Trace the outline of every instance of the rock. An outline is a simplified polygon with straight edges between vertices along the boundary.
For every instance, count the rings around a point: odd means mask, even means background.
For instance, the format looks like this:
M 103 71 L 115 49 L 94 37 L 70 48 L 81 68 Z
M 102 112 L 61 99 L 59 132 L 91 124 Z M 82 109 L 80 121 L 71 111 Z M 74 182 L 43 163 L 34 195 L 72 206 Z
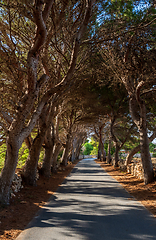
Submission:
M 143 179 L 143 170 L 141 162 L 139 160 L 135 160 L 135 161 L 128 165 L 127 168 L 127 172 L 140 179 L 140 180 Z
M 13 193 L 11 193 L 11 198 L 15 197 L 15 194 Z
M 20 175 L 17 173 L 15 173 L 12 183 L 11 190 L 11 198 L 15 196 L 15 192 L 16 194 L 19 190 L 20 191 L 21 188 L 23 188 L 22 184 L 22 180 L 21 175 Z

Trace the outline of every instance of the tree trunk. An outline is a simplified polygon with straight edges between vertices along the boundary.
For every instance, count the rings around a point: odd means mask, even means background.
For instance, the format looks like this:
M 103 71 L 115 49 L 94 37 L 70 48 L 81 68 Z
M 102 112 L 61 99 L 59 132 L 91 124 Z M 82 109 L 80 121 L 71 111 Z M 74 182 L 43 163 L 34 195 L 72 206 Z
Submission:
M 101 142 L 99 140 L 98 153 L 98 158 L 101 162 L 102 161 L 102 157 L 101 154 L 102 156 L 101 147 Z
M 102 124 L 103 125 L 99 127 L 99 143 L 101 155 L 101 161 L 106 161 L 106 153 L 104 148 L 104 144 L 102 138 L 102 132 L 104 125 Z
M 137 126 L 139 131 L 140 138 L 140 142 L 141 158 L 143 168 L 144 176 L 144 183 L 147 184 L 153 181 L 154 180 L 154 176 L 153 167 L 149 150 L 149 144 L 147 132 L 146 117 L 146 110 L 145 103 L 140 99 L 138 99 L 138 102 L 134 96 L 130 99 L 129 105 L 130 107 L 130 111 L 132 118 L 134 122 Z M 139 110 L 140 116 L 137 111 L 138 109 L 138 103 L 139 105 Z
M 1 173 L 0 180 L 0 203 L 6 205 L 10 204 L 9 203 L 10 195 L 10 189 L 11 185 L 15 172 L 15 171 L 17 165 L 18 157 L 18 153 L 20 148 L 22 144 L 22 142 L 19 142 L 17 136 L 13 135 L 10 133 L 8 138 L 7 141 L 7 150 L 5 158 L 5 164 L 3 169 Z
M 107 163 L 110 164 L 112 160 L 111 157 L 111 140 L 109 140 L 108 149 Z
M 32 144 L 31 149 L 30 149 L 28 158 L 25 164 L 24 171 L 23 169 L 22 177 L 25 183 L 28 185 L 36 186 L 37 174 L 38 161 L 39 159 L 41 148 L 44 141 L 45 133 L 45 129 L 41 129 L 43 130 L 37 135 Z
M 115 120 L 115 116 L 113 116 L 112 120 L 111 118 L 111 123 L 110 128 L 111 138 L 112 138 L 115 145 L 115 153 L 114 157 L 115 157 L 114 161 L 112 163 L 114 167 L 118 167 L 119 156 L 118 155 L 120 148 L 119 143 L 118 145 L 118 141 L 114 133 L 113 127 L 114 127 Z
M 76 149 L 78 145 L 78 139 L 75 137 L 73 141 L 72 148 L 71 161 L 72 163 L 75 159 L 76 151 Z
M 81 146 L 83 142 L 84 138 L 84 134 L 80 133 L 76 136 L 76 137 L 73 142 L 73 148 L 72 152 L 71 159 L 72 162 L 77 159 L 79 159 L 80 149 L 81 151 Z
M 48 18 L 53 2 L 54 1 L 50 0 L 45 2 L 43 11 L 42 13 L 43 5 L 43 1 L 36 1 L 33 10 L 33 22 L 36 23 L 36 34 L 31 48 L 28 53 L 27 62 L 27 71 L 28 75 L 27 78 L 28 88 L 24 96 L 19 103 L 19 109 L 16 118 L 11 125 L 9 130 L 10 134 L 14 134 L 14 137 L 8 137 L 7 144 L 7 152 L 6 156 L 5 165 L 1 174 L 0 179 L 0 201 L 4 203 L 8 203 L 10 192 L 9 194 L 10 187 L 17 163 L 18 157 L 18 152 L 25 138 L 30 134 L 36 123 L 38 116 L 41 114 L 42 108 L 48 100 L 54 93 L 64 91 L 64 88 L 68 86 L 71 80 L 73 73 L 75 69 L 77 58 L 81 44 L 81 39 L 86 30 L 91 14 L 93 1 L 87 2 L 85 10 L 85 15 L 83 21 L 78 29 L 75 41 L 73 46 L 70 63 L 66 76 L 63 79 L 55 88 L 51 88 L 50 90 L 46 92 L 41 101 L 33 113 L 28 126 L 25 127 L 25 123 L 27 118 L 31 112 L 35 101 L 37 97 L 42 84 L 48 80 L 48 75 L 44 74 L 38 80 L 38 63 L 41 51 L 46 41 L 47 34 L 46 21 Z M 21 90 L 24 91 L 24 89 Z
M 67 136 L 66 147 L 64 149 L 62 157 L 62 165 L 66 166 L 67 165 L 68 157 L 70 146 L 70 136 L 68 133 Z
M 45 153 L 42 166 L 41 170 L 41 174 L 46 177 L 50 177 L 51 173 L 52 158 L 54 145 L 55 141 L 54 130 L 54 126 L 52 126 L 52 128 L 47 130 L 46 134 L 45 147 Z
M 29 151 L 29 155 L 24 168 L 22 175 L 23 179 L 27 185 L 29 185 L 36 186 L 37 174 L 37 170 L 38 164 L 41 148 L 45 138 L 45 134 L 48 127 L 48 122 L 50 113 L 48 105 L 45 105 L 43 109 L 41 114 L 39 118 L 39 126 L 38 133 L 33 142 Z
M 130 164 L 134 155 L 139 151 L 140 151 L 140 145 L 137 146 L 131 150 L 129 154 L 127 155 L 125 163 L 125 166 L 129 166 L 127 165 Z M 153 133 L 150 137 L 149 139 L 149 143 L 153 141 L 156 137 L 156 131 L 154 128 Z
M 141 128 L 139 132 L 140 134 L 140 143 L 141 155 L 141 159 L 143 167 L 144 175 L 144 180 L 145 184 L 147 184 L 153 181 L 154 180 L 154 176 L 153 167 L 150 154 L 149 149 L 149 145 L 147 132 L 147 128 Z
M 125 163 L 125 166 L 129 166 L 127 165 L 130 164 L 134 155 L 139 151 L 140 151 L 140 145 L 137 146 L 131 150 L 129 154 L 127 155 Z
M 104 145 L 102 145 L 102 158 L 105 163 L 106 161 L 106 152 L 104 148 Z
M 120 147 L 116 142 L 115 147 L 115 156 L 114 154 L 115 158 L 114 163 L 113 162 L 114 167 L 118 167 L 119 157 L 119 153 Z
M 51 174 L 51 165 L 52 161 L 53 149 L 53 144 L 51 147 L 47 146 L 49 147 L 45 147 L 45 153 L 43 161 L 43 163 L 40 173 L 45 177 L 49 178 Z
M 55 144 L 52 158 L 52 172 L 57 172 L 57 159 L 62 146 L 61 143 L 59 143 L 59 142 Z
M 75 154 L 75 159 L 79 159 L 79 157 L 81 149 L 82 144 L 84 140 L 84 135 L 83 137 L 81 136 L 79 140 L 79 142 L 76 149 Z

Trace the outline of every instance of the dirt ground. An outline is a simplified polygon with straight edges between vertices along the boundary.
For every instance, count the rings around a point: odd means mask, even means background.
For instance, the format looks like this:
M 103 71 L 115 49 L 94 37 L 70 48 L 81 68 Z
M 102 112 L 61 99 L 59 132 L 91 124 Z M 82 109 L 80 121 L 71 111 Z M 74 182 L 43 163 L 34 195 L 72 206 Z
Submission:
M 21 190 L 11 201 L 10 206 L 0 209 L 0 239 L 2 240 L 11 239 L 15 239 L 26 226 L 30 221 L 36 213 L 45 203 L 53 193 L 57 190 L 58 186 L 62 183 L 64 179 L 71 171 L 75 165 L 78 161 L 73 164 L 70 164 L 58 171 L 58 173 L 51 176 L 49 180 L 42 177 L 38 180 L 37 187 L 26 187 Z M 150 184 L 146 186 L 143 183 L 143 182 L 134 177 L 129 174 L 121 172 L 119 169 L 115 169 L 110 165 L 103 163 L 97 161 L 110 175 L 122 184 L 124 188 L 128 191 L 137 199 L 149 210 L 156 216 L 156 182 Z

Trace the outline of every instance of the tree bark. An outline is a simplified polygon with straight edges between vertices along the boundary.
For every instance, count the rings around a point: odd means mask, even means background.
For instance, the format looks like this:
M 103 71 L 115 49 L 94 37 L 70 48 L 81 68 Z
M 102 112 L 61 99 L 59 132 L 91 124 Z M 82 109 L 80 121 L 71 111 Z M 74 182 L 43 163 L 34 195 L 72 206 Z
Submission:
M 139 151 L 140 151 L 140 145 L 137 146 L 131 150 L 129 154 L 127 155 L 125 163 L 125 166 L 129 166 L 127 165 L 130 164 L 134 155 Z M 149 139 L 149 143 L 153 141 L 156 137 L 156 132 L 154 128 L 154 131 L 152 135 L 151 135 Z
M 36 186 L 37 175 L 37 171 L 38 163 L 40 152 L 45 135 L 45 131 L 42 131 L 44 132 L 38 134 L 34 140 L 32 144 L 31 148 L 29 152 L 29 155 L 25 164 L 25 166 L 22 174 L 22 178 L 24 182 L 28 185 Z
M 147 184 L 153 181 L 154 181 L 154 176 L 153 167 L 150 154 L 149 149 L 149 144 L 147 132 L 147 129 L 143 127 L 141 127 L 139 132 L 140 136 L 140 141 L 141 157 L 143 167 L 144 175 L 144 180 L 145 184 Z
M 98 158 L 101 162 L 102 161 L 102 157 L 101 146 L 101 141 L 99 141 L 98 152 Z
M 25 127 L 25 121 L 31 110 L 38 94 L 41 86 L 44 81 L 47 81 L 48 77 L 45 74 L 37 81 L 38 56 L 41 49 L 46 40 L 47 31 L 46 29 L 45 22 L 49 13 L 49 11 L 43 20 L 42 13 L 42 9 L 43 5 L 42 1 L 36 1 L 36 5 L 33 9 L 34 17 L 34 21 L 36 24 L 36 35 L 34 40 L 34 44 L 28 53 L 27 59 L 28 87 L 28 92 L 26 92 L 24 96 L 21 100 L 19 104 L 17 114 L 15 118 L 12 122 L 10 126 L 7 141 L 7 152 L 5 160 L 5 164 L 2 172 L 0 178 L 0 202 L 4 204 L 8 204 L 10 196 L 10 188 L 15 171 L 18 159 L 18 152 L 24 140 L 30 133 L 35 125 L 35 120 L 31 121 L 31 127 Z M 45 8 L 47 7 L 51 8 L 53 1 L 49 1 L 45 4 Z M 38 112 L 34 114 L 36 119 L 40 114 L 39 110 Z
M 56 143 L 55 144 L 52 158 L 52 172 L 57 172 L 57 159 L 60 152 L 62 146 L 60 142 Z
M 141 99 L 140 100 L 138 95 L 138 101 L 135 96 L 132 96 L 129 102 L 130 110 L 131 115 L 134 122 L 137 126 L 139 131 L 140 138 L 140 142 L 141 158 L 144 174 L 144 183 L 147 184 L 153 181 L 154 180 L 154 176 L 153 167 L 149 150 L 149 144 L 147 132 L 146 119 L 146 109 L 145 104 Z M 138 106 L 139 108 L 139 115 L 138 112 Z M 137 94 L 139 94 L 138 92 Z
M 5 164 L 3 169 L 1 173 L 0 180 L 0 203 L 6 205 L 10 204 L 9 203 L 10 195 L 10 188 L 14 175 L 18 159 L 18 153 L 22 143 L 18 141 L 18 137 L 11 133 L 9 133 L 9 136 L 7 140 L 7 150 L 5 158 Z
M 66 145 L 63 152 L 61 163 L 64 167 L 65 166 L 67 165 L 69 150 L 70 150 L 70 134 L 67 134 L 67 138 Z
M 130 164 L 134 155 L 139 151 L 140 151 L 140 145 L 137 146 L 131 150 L 129 154 L 127 155 L 125 163 L 125 166 L 129 166 L 127 165 Z
M 108 150 L 107 163 L 110 164 L 112 160 L 111 155 L 111 140 L 109 138 Z
M 42 113 L 39 118 L 39 126 L 38 133 L 33 142 L 29 151 L 29 155 L 24 167 L 24 169 L 22 175 L 23 179 L 27 185 L 29 185 L 36 186 L 36 182 L 37 178 L 36 178 L 38 163 L 39 158 L 41 149 L 43 143 L 45 138 L 45 134 L 48 127 L 48 122 L 50 114 L 50 110 L 48 105 L 43 108 Z
M 75 153 L 75 159 L 79 159 L 80 151 L 81 151 L 81 147 L 83 143 L 85 138 L 84 134 L 80 136 L 77 147 Z
M 51 173 L 51 169 L 52 161 L 53 150 L 55 142 L 54 129 L 54 125 L 53 127 L 48 130 L 47 129 L 45 143 L 44 147 L 45 149 L 45 153 L 42 166 L 41 170 L 41 174 L 46 177 L 50 177 Z
M 117 142 L 116 144 L 115 142 L 115 158 L 113 164 L 114 167 L 118 167 L 119 157 L 119 153 L 120 147 Z
M 36 99 L 39 93 L 41 86 L 50 78 L 44 73 L 41 78 L 37 80 L 38 74 L 38 64 L 40 52 L 44 45 L 46 41 L 47 36 L 46 21 L 48 17 L 54 0 L 50 0 L 45 2 L 43 11 L 43 1 L 35 1 L 35 7 L 33 7 L 33 19 L 36 24 L 36 35 L 33 42 L 32 47 L 28 53 L 27 62 L 27 67 L 28 79 L 27 77 L 28 88 L 24 96 L 21 100 L 18 107 L 18 111 L 15 119 L 11 124 L 7 141 L 7 152 L 4 167 L 0 177 L 0 202 L 4 203 L 4 204 L 9 202 L 10 191 L 10 187 L 17 163 L 18 157 L 18 152 L 24 140 L 31 132 L 34 127 L 39 116 L 40 115 L 45 104 L 52 95 L 57 92 L 61 92 L 65 86 L 68 86 L 71 80 L 73 73 L 74 72 L 81 43 L 81 39 L 86 30 L 91 14 L 92 7 L 93 1 L 86 2 L 84 18 L 77 32 L 76 38 L 73 47 L 71 57 L 70 65 L 67 73 L 61 82 L 54 87 L 49 90 L 43 95 L 42 99 L 33 113 L 31 118 L 27 126 L 25 128 L 25 122 L 31 111 L 34 105 Z
M 112 138 L 115 145 L 115 153 L 114 157 L 115 157 L 114 161 L 112 163 L 114 167 L 118 167 L 119 156 L 118 155 L 120 148 L 119 143 L 118 145 L 118 141 L 114 133 L 113 128 L 115 122 L 115 118 L 113 115 L 113 120 L 112 118 L 110 128 L 111 138 Z
M 75 137 L 72 144 L 72 148 L 71 161 L 72 163 L 75 159 L 76 153 L 76 149 L 78 146 L 78 139 L 79 138 Z

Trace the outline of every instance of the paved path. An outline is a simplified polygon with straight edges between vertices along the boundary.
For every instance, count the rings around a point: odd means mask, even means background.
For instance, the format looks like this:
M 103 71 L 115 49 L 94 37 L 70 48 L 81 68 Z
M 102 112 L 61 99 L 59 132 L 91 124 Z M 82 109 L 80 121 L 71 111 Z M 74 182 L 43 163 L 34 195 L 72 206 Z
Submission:
M 67 178 L 57 192 L 44 207 L 33 220 L 17 239 L 18 240 L 139 240 L 137 239 L 146 240 L 156 240 L 156 219 L 138 202 L 134 199 L 123 189 L 121 185 L 104 171 L 98 164 L 89 159 L 80 161 L 73 170 L 71 174 Z

